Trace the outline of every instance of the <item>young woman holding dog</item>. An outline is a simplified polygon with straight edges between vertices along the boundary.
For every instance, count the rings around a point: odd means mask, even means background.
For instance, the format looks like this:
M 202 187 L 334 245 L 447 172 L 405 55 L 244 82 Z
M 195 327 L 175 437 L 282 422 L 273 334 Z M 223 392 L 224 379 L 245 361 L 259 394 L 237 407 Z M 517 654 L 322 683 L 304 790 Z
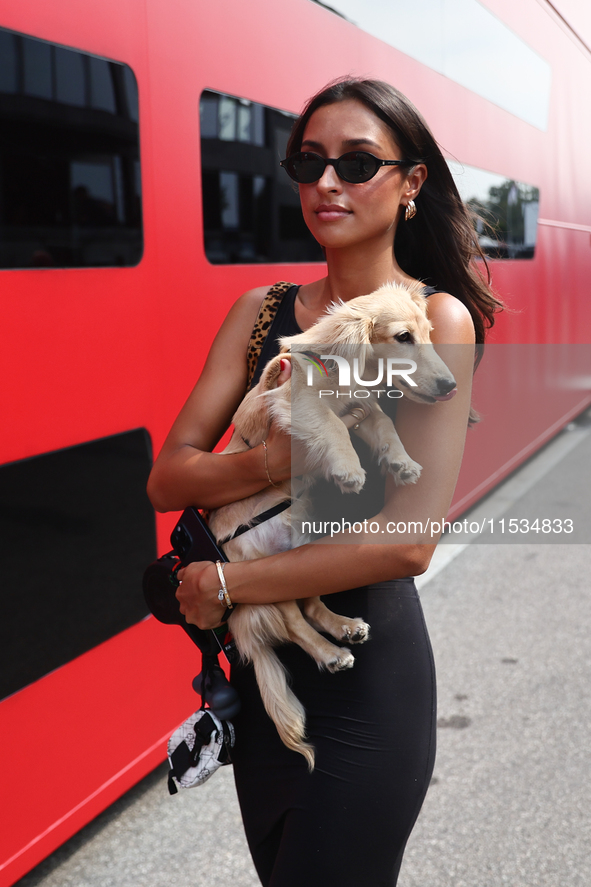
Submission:
M 236 719 L 235 775 L 247 839 L 264 887 L 383 887 L 396 885 L 404 848 L 423 801 L 433 769 L 435 746 L 435 689 L 432 653 L 412 578 L 426 570 L 436 541 L 423 536 L 397 544 L 377 544 L 369 533 L 338 545 L 326 540 L 259 560 L 228 564 L 224 572 L 232 604 L 272 602 L 322 595 L 335 612 L 362 617 L 372 626 L 371 641 L 356 650 L 355 668 L 335 675 L 323 674 L 299 647 L 289 644 L 278 651 L 293 680 L 293 689 L 306 708 L 309 739 L 316 749 L 316 768 L 309 774 L 304 758 L 284 747 L 264 710 L 251 668 L 235 667 L 232 678 L 242 700 L 242 712 Z M 424 467 L 417 485 L 396 487 L 389 477 L 380 514 L 367 516 L 380 523 L 446 515 L 457 480 L 468 422 L 475 343 L 481 343 L 499 305 L 472 263 L 480 253 L 472 225 L 434 138 L 413 105 L 395 89 L 378 81 L 346 79 L 330 85 L 311 100 L 294 126 L 287 151 L 289 173 L 298 180 L 304 220 L 326 253 L 327 275 L 285 295 L 279 327 L 284 336 L 310 328 L 331 303 L 369 293 L 387 282 L 403 283 L 418 279 L 431 286 L 428 306 L 434 343 L 467 346 L 448 350 L 444 358 L 457 379 L 458 393 L 450 402 L 426 406 L 402 400 L 395 424 L 409 454 Z M 149 483 L 149 495 L 158 511 L 179 510 L 193 504 L 209 510 L 247 496 L 302 471 L 303 461 L 293 455 L 290 437 L 271 427 L 264 447 L 226 456 L 211 453 L 245 394 L 247 382 L 246 350 L 267 286 L 245 293 L 232 307 L 213 344 L 200 379 L 176 421 L 155 464 Z M 224 619 L 215 564 L 203 562 L 186 566 L 177 595 L 186 618 L 204 629 L 219 626 Z

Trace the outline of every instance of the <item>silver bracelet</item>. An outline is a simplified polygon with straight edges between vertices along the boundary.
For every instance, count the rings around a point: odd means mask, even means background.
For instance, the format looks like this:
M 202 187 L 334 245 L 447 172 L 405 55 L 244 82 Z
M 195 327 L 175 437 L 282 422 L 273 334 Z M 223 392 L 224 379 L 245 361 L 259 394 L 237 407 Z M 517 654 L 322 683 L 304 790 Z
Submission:
M 224 574 L 225 563 L 219 560 L 215 562 L 221 586 L 218 592 L 218 599 L 220 602 L 225 604 L 226 608 L 230 610 L 233 609 L 233 604 L 229 595 Z

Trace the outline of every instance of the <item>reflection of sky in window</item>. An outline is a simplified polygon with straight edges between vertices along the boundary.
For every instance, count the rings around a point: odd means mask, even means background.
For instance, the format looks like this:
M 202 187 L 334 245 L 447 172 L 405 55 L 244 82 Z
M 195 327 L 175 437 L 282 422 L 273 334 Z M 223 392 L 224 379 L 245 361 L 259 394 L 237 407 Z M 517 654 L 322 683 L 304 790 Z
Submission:
M 465 203 L 471 200 L 476 200 L 496 216 L 498 211 L 491 202 L 490 189 L 494 187 L 498 188 L 512 181 L 505 176 L 465 165 L 448 159 L 447 162 L 461 197 Z M 539 205 L 539 192 L 531 186 L 520 182 L 514 182 L 507 195 L 507 207 L 520 204 L 523 221 L 523 234 L 516 239 L 513 231 L 513 244 L 520 240 L 525 247 L 534 247 L 536 242 Z M 486 232 L 478 238 L 483 246 L 495 243 Z
M 219 139 L 227 141 L 234 141 L 236 138 L 236 101 L 231 97 L 221 96 L 219 100 L 218 112 L 219 116 Z
M 330 5 L 364 30 L 512 113 L 542 130 L 546 130 L 551 79 L 551 66 L 496 17 L 475 0 L 413 0 L 412 4 L 397 0 L 331 0 Z
M 451 171 L 462 200 L 466 202 L 472 198 L 475 198 L 482 202 L 488 200 L 490 187 L 500 187 L 508 178 L 505 176 L 461 164 L 455 161 L 446 160 Z
M 473 198 L 485 203 L 490 196 L 490 187 L 499 187 L 511 180 L 506 176 L 459 163 L 448 159 L 447 162 L 461 197 L 464 203 Z M 524 189 L 534 187 L 526 183 L 518 182 L 514 183 L 521 193 L 521 199 L 524 199 Z
M 240 102 L 238 105 L 238 114 L 237 133 L 238 141 L 248 143 L 250 139 L 251 111 L 250 105 L 244 102 Z
M 264 110 L 264 106 L 258 104 L 252 104 L 253 128 L 253 135 L 252 140 L 255 145 L 262 146 L 265 144 Z
M 218 138 L 224 141 L 236 141 L 263 146 L 265 142 L 265 129 L 264 106 L 245 99 L 239 99 L 229 96 L 204 92 L 200 99 L 200 125 L 202 138 Z

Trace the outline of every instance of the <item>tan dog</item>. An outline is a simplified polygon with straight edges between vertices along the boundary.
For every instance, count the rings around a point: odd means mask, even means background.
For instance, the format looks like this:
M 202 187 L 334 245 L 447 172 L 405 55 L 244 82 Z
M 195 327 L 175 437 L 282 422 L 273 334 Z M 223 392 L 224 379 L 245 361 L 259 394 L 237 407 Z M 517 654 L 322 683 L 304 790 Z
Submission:
M 363 399 L 318 396 L 321 389 L 339 390 L 336 364 L 323 379 L 319 374 L 309 375 L 309 361 L 305 352 L 314 344 L 330 347 L 330 354 L 358 361 L 359 378 L 367 368 L 373 379 L 380 349 L 359 346 L 388 346 L 388 355 L 396 348 L 403 365 L 415 361 L 414 388 L 403 374 L 399 379 L 404 395 L 425 403 L 449 399 L 455 391 L 455 381 L 432 347 L 427 348 L 431 327 L 426 315 L 426 303 L 421 284 L 410 286 L 386 285 L 374 293 L 329 308 L 325 316 L 303 334 L 281 340 L 282 353 L 268 363 L 257 386 L 248 393 L 234 416 L 235 433 L 224 453 L 235 453 L 260 444 L 266 438 L 271 420 L 305 444 L 307 475 L 267 488 L 247 498 L 212 511 L 209 528 L 220 541 L 268 509 L 297 495 L 302 496 L 316 475 L 331 479 L 345 492 L 359 492 L 366 477 L 341 416 L 362 405 L 366 417 L 354 431 L 370 445 L 378 462 L 401 484 L 416 482 L 422 468 L 407 455 L 391 420 L 383 413 L 374 395 Z M 239 605 L 229 618 L 229 625 L 242 658 L 253 663 L 263 703 L 286 746 L 304 755 L 313 769 L 314 750 L 305 740 L 305 711 L 287 683 L 286 673 L 272 647 L 285 642 L 296 642 L 323 668 L 333 672 L 352 667 L 355 660 L 349 649 L 332 644 L 317 632 L 322 631 L 344 643 L 362 643 L 369 638 L 369 627 L 362 619 L 339 616 L 328 609 L 317 596 L 303 600 L 260 605 Z M 271 555 L 305 543 L 307 537 L 292 538 L 289 508 L 223 545 L 230 562 Z M 306 420 L 292 429 L 291 393 L 295 383 Z M 277 385 L 286 360 L 291 362 L 291 376 L 285 384 Z

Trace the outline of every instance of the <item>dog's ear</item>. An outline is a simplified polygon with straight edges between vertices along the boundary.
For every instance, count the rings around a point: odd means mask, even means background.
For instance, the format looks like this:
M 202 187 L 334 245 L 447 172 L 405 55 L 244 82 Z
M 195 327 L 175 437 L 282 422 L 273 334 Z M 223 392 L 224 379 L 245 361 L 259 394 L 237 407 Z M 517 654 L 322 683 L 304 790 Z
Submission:
M 260 382 L 250 391 L 246 395 L 233 417 L 233 423 L 236 430 L 251 447 L 259 444 L 268 431 L 269 421 L 267 397 L 261 396 Z
M 258 383 L 246 395 L 233 417 L 233 424 L 240 435 L 253 446 L 258 444 L 268 430 L 269 422 L 268 402 L 265 396 L 268 392 L 275 388 L 281 371 L 281 359 L 277 356 L 267 364 Z
M 373 334 L 375 322 L 375 318 L 365 316 L 362 314 L 352 320 L 342 324 L 342 330 L 338 340 L 345 345 L 370 345 Z
M 301 350 L 315 344 L 337 346 L 346 346 L 366 344 L 370 344 L 374 328 L 374 320 L 366 313 L 362 312 L 349 303 L 334 304 L 316 323 L 305 332 L 292 337 L 285 337 L 280 340 L 281 349 Z
M 289 355 L 278 355 L 267 364 L 257 385 L 247 394 L 233 417 L 234 426 L 241 436 L 252 446 L 258 445 L 268 432 L 270 420 L 270 402 L 269 397 L 275 397 L 272 393 L 290 380 L 292 367 Z
M 403 300 L 409 298 L 420 308 L 423 314 L 426 314 L 427 306 L 426 297 L 424 293 L 424 284 L 420 281 L 399 284 L 392 282 L 386 284 L 379 288 L 373 295 L 386 295 L 393 298 L 401 297 Z
M 419 282 L 406 285 L 403 287 L 407 289 L 412 299 L 415 303 L 421 309 L 422 313 L 426 315 L 427 311 L 427 298 L 424 293 L 424 285 Z
M 259 393 L 262 394 L 277 387 L 282 368 L 282 361 L 287 358 L 278 355 L 267 363 L 262 373 L 257 387 L 259 387 Z
M 365 366 L 374 332 L 374 317 L 359 315 L 344 320 L 339 326 L 337 335 L 329 349 L 331 353 L 342 356 L 352 365 L 353 360 L 357 358 L 360 375 L 364 373 Z

